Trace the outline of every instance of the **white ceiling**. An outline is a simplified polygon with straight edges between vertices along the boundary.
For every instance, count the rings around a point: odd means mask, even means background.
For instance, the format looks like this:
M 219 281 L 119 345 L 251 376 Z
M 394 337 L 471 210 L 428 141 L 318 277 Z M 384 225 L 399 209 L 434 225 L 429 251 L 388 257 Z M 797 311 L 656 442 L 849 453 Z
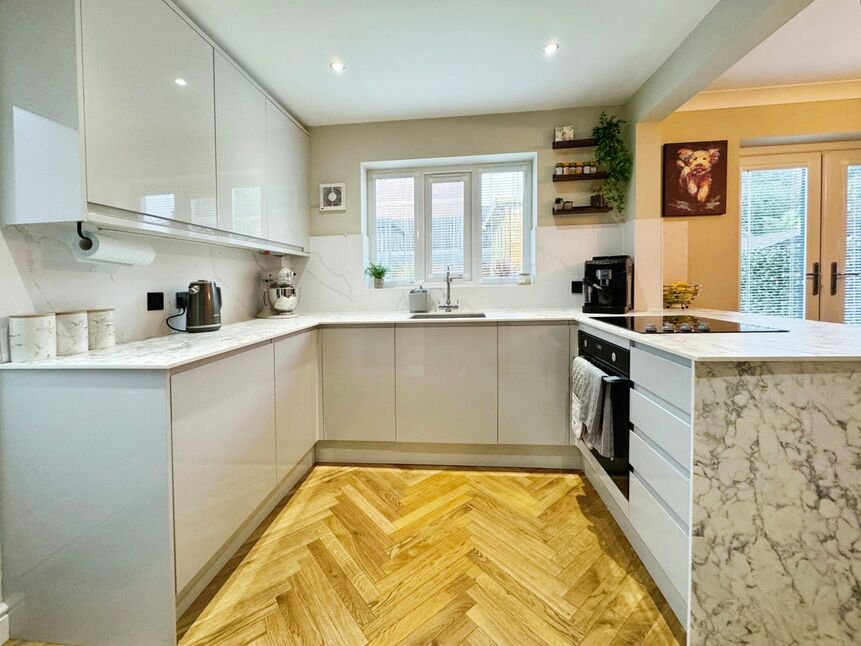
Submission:
M 721 90 L 842 81 L 861 79 L 861 3 L 857 0 L 815 0 L 711 84 L 706 90 Z
M 717 0 L 464 0 L 244 0 L 174 0 L 305 124 L 312 125 L 521 111 L 576 106 L 615 105 L 625 103 L 711 9 Z M 562 45 L 554 56 L 544 56 L 540 47 L 553 39 Z M 347 70 L 338 76 L 328 68 L 332 59 L 345 61 Z

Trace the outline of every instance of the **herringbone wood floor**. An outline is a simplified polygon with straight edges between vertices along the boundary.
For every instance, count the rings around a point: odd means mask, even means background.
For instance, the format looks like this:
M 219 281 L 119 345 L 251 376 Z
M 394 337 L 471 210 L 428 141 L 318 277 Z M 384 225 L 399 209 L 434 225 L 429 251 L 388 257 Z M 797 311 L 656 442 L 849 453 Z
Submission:
M 582 475 L 573 473 L 317 465 L 299 487 L 269 517 L 179 622 L 180 646 L 268 644 L 514 644 L 683 644 L 683 630 L 598 496 Z

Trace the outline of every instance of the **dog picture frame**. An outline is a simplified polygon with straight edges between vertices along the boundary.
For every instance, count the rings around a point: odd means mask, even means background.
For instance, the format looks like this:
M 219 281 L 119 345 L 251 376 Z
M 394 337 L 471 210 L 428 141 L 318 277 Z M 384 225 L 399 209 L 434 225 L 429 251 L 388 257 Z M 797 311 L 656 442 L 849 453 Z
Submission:
M 662 216 L 688 216 L 721 215 L 726 213 L 727 197 L 727 156 L 728 140 L 669 143 L 663 145 Z
M 345 183 L 325 183 L 319 185 L 319 211 L 345 211 Z

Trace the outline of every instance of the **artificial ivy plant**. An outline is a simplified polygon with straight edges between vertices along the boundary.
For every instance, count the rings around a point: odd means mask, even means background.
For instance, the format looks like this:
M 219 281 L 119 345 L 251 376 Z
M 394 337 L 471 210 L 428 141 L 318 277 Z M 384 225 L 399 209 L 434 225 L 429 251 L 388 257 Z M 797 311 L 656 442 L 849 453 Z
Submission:
M 624 213 L 627 194 L 627 186 L 630 180 L 632 172 L 632 156 L 621 136 L 622 125 L 627 122 L 616 116 L 609 116 L 603 111 L 600 116 L 598 126 L 593 128 L 592 135 L 597 142 L 596 155 L 596 160 L 600 169 L 607 172 L 608 176 L 603 182 L 603 193 L 608 204 L 620 214 Z

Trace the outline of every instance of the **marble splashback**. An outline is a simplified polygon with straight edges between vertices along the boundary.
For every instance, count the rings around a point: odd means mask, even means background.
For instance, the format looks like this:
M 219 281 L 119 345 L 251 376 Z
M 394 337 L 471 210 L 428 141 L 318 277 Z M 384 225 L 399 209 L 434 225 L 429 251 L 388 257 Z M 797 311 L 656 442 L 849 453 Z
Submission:
M 452 300 L 460 300 L 461 309 L 581 308 L 583 295 L 571 294 L 571 281 L 582 279 L 583 262 L 594 255 L 623 254 L 623 230 L 620 224 L 574 226 L 543 226 L 536 229 L 536 282 L 532 285 L 469 286 L 455 282 L 452 286 Z M 363 235 L 333 235 L 311 237 L 311 258 L 294 262 L 293 270 L 297 271 L 302 292 L 299 310 L 305 312 L 408 310 L 408 288 L 371 289 L 365 286 L 363 257 Z M 431 299 L 436 303 L 445 302 L 444 289 L 431 287 Z
M 254 252 L 152 237 L 146 239 L 156 250 L 156 259 L 151 265 L 143 267 L 123 267 L 76 262 L 70 249 L 77 239 L 72 225 L 10 226 L 0 229 L 0 362 L 8 360 L 7 317 L 14 315 L 46 311 L 61 311 L 113 307 L 116 311 L 116 335 L 118 344 L 163 335 L 169 332 L 163 321 L 168 314 L 173 314 L 174 292 L 186 289 L 189 282 L 200 278 L 215 279 L 222 288 L 224 298 L 222 320 L 227 323 L 253 318 L 259 308 L 259 273 L 262 267 L 277 261 Z M 166 310 L 149 312 L 145 308 L 147 291 L 165 291 Z
M 696 365 L 690 644 L 722 646 L 730 644 L 815 644 L 819 646 L 856 643 L 861 630 L 861 524 L 858 511 L 861 497 L 861 362 L 787 362 L 779 363 L 704 363 Z

